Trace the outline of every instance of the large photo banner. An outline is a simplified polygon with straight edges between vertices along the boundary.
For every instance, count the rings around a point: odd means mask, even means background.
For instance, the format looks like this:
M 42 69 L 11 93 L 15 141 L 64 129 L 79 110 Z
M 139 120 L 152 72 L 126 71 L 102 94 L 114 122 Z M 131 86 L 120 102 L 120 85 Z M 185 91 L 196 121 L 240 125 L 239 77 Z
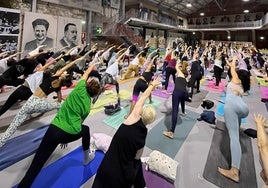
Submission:
M 17 52 L 18 44 L 19 33 L 20 27 L 19 29 L 20 16 L 20 12 L 19 10 L 3 8 L 0 8 L 0 53 L 4 52 L 8 52 L 8 54 L 13 54 Z
M 33 50 L 42 45 L 45 45 L 44 49 L 48 49 L 56 47 L 56 43 L 57 23 L 57 16 L 26 12 L 25 14 L 23 28 L 22 47 L 22 51 L 29 52 Z
M 81 45 L 82 24 L 81 20 L 77 19 L 62 17 L 58 17 L 58 22 L 57 43 L 57 48 L 68 47 L 65 49 L 70 49 L 78 45 Z

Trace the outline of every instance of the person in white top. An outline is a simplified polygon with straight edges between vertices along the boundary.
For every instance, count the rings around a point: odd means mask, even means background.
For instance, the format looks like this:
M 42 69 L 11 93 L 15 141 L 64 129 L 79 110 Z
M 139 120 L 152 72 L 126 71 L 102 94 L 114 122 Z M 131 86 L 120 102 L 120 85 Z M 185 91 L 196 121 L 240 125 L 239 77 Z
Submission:
M 92 102 L 94 104 L 97 100 L 101 93 L 105 91 L 105 88 L 106 84 L 116 85 L 116 90 L 118 98 L 118 103 L 120 103 L 119 94 L 119 85 L 117 80 L 118 80 L 120 70 L 122 66 L 121 60 L 124 56 L 126 51 L 123 53 L 122 53 L 110 67 L 108 67 L 103 75 L 100 83 L 101 87 L 100 91 L 97 96 L 95 96 Z

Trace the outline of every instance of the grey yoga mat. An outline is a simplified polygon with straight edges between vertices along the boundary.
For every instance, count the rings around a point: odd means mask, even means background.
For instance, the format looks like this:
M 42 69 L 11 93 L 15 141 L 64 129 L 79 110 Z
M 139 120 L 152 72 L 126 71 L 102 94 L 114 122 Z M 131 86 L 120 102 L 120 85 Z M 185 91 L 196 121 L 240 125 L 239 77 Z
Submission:
M 230 144 L 228 132 L 225 126 L 225 122 L 217 121 L 216 126 L 210 148 L 207 160 L 203 174 L 203 177 L 210 182 L 220 187 L 231 188 L 257 188 L 256 171 L 255 173 L 254 159 L 251 142 L 251 138 L 250 138 L 241 131 L 240 132 L 240 140 L 242 152 L 242 156 L 240 168 L 240 180 L 238 184 L 233 181 L 228 179 L 220 174 L 217 169 L 219 167 L 226 169 L 230 168 L 231 161 Z

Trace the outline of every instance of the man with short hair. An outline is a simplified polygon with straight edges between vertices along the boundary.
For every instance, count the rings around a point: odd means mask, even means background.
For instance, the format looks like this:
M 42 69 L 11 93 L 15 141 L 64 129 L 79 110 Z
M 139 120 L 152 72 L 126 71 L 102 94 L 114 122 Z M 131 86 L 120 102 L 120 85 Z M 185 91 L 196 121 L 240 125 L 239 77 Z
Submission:
M 27 51 L 31 51 L 35 49 L 39 46 L 44 45 L 46 45 L 47 48 L 52 48 L 53 46 L 53 39 L 47 37 L 47 32 L 49 27 L 49 23 L 47 20 L 40 18 L 37 19 L 32 22 L 32 24 L 33 28 L 35 37 L 37 39 L 27 42 L 25 45 L 24 50 Z
M 67 45 L 67 49 L 70 49 L 76 46 L 77 46 L 77 28 L 75 24 L 73 23 L 69 23 L 65 25 L 64 32 L 64 37 L 59 41 L 62 46 L 62 47 L 66 47 Z

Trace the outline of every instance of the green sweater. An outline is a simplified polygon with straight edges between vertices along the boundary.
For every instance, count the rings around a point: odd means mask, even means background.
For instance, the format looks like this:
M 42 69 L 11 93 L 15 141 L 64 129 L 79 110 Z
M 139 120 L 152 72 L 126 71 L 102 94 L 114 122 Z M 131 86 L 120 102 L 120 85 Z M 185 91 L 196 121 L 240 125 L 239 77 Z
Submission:
M 74 89 L 68 96 L 59 110 L 55 118 L 53 119 L 52 124 L 63 130 L 68 133 L 73 134 L 78 134 L 81 130 L 81 125 L 82 123 L 86 118 L 90 112 L 91 106 L 91 98 L 87 92 L 86 87 L 86 80 L 80 80 Z

